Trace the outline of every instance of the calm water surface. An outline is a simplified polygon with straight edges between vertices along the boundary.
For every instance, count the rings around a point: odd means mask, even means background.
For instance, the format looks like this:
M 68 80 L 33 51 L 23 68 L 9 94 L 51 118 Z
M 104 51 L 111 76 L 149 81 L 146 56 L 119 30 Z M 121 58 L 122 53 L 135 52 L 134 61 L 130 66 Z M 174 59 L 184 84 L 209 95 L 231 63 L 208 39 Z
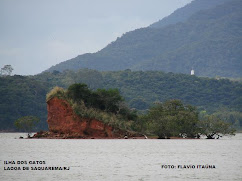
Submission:
M 0 133 L 0 180 L 9 181 L 13 180 L 28 181 L 40 181 L 67 180 L 76 181 L 74 180 L 89 181 L 96 180 L 101 181 L 118 180 L 122 181 L 127 180 L 141 181 L 152 180 L 157 181 L 161 180 L 170 181 L 177 180 L 186 181 L 193 180 L 203 181 L 211 180 L 209 181 L 224 180 L 222 181 L 242 180 L 242 134 L 238 134 L 233 137 L 224 137 L 218 140 L 207 140 L 203 139 L 197 140 L 138 140 L 134 139 L 122 140 L 100 140 L 96 139 L 92 140 L 76 140 L 18 139 L 20 135 L 27 135 L 23 133 Z M 52 167 L 69 167 L 71 170 L 23 170 L 23 167 Z M 184 165 L 208 165 L 215 165 L 216 169 L 178 168 L 178 164 L 184 167 Z M 176 168 L 170 169 L 164 169 L 161 165 L 172 165 Z M 33 161 L 44 161 L 46 164 L 29 164 Z M 20 167 L 22 170 L 5 170 L 11 167 Z M 7 164 L 3 161 L 15 161 L 15 164 Z M 17 161 L 23 161 L 24 164 L 17 164 Z

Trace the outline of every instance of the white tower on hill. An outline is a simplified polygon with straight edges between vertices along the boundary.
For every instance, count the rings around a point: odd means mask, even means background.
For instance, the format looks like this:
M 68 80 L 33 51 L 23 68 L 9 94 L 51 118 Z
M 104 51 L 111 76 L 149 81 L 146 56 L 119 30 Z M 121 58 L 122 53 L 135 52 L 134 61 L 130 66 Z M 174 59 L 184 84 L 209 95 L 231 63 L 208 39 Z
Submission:
M 192 75 L 196 74 L 195 73 L 194 69 L 192 67 L 191 74 Z

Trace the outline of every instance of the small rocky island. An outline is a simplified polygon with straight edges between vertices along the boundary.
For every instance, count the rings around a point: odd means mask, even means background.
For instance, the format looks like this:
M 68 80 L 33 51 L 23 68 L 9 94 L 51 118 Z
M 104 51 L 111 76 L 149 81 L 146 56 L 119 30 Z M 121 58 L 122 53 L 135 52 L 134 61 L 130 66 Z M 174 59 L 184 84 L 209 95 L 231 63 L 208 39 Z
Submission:
M 145 138 L 145 136 L 141 134 L 136 133 L 128 129 L 128 125 L 124 125 L 129 123 L 128 116 L 131 117 L 132 112 L 126 107 L 121 108 L 116 105 L 122 100 L 119 94 L 116 90 L 99 90 L 95 94 L 88 89 L 86 85 L 82 84 L 73 84 L 66 92 L 64 89 L 57 87 L 52 90 L 47 96 L 47 106 L 48 116 L 47 120 L 49 131 L 41 131 L 35 134 L 33 138 L 65 139 L 78 138 L 84 138 L 92 139 L 96 138 L 101 139 L 109 138 L 107 139 L 118 138 Z M 93 99 L 93 103 L 90 103 L 91 97 L 96 97 L 96 100 Z M 120 109 L 125 109 L 125 113 L 126 114 L 120 114 L 120 111 L 124 111 Z M 119 128 L 122 126 L 127 129 Z M 95 105 L 97 102 L 97 106 Z

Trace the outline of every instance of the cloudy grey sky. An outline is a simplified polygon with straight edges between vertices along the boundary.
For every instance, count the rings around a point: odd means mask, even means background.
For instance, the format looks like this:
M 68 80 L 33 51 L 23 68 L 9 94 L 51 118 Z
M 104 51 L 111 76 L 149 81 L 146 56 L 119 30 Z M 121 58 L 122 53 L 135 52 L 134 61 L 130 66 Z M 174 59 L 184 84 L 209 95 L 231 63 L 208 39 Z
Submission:
M 53 65 L 72 58 L 84 53 L 90 53 L 95 52 L 103 48 L 109 43 L 126 32 L 139 28 L 147 26 L 170 14 L 175 10 L 191 2 L 193 0 L 0 0 L 0 68 L 7 64 L 12 65 L 14 69 L 13 74 L 30 75 L 39 73 Z

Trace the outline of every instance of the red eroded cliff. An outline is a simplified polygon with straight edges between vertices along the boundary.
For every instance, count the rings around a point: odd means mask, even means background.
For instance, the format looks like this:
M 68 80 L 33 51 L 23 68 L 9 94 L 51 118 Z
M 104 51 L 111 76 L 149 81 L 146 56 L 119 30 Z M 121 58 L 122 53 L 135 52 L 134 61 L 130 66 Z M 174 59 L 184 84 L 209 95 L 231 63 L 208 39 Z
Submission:
M 70 138 L 122 138 L 127 135 L 128 136 L 136 136 L 135 134 L 115 128 L 103 123 L 103 122 L 95 119 L 91 119 L 81 118 L 80 116 L 76 115 L 69 103 L 67 101 L 54 97 L 47 102 L 48 118 L 47 122 L 49 128 L 49 132 L 44 132 L 38 133 L 33 137 L 39 137 Z

